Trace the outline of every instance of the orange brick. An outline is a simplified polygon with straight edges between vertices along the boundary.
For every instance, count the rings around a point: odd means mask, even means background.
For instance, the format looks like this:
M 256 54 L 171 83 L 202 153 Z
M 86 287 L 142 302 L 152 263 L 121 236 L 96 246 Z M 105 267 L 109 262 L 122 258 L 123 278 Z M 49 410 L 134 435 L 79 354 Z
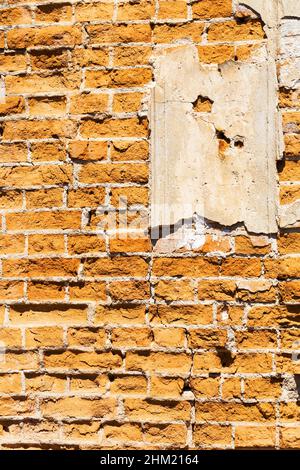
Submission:
M 70 190 L 68 193 L 68 207 L 74 208 L 91 207 L 97 207 L 102 205 L 105 201 L 105 188 L 80 188 L 75 190 Z
M 95 318 L 95 324 L 100 325 L 117 325 L 140 324 L 145 324 L 145 307 L 139 305 L 137 306 L 131 305 L 126 306 L 115 307 L 109 306 L 99 306 L 96 311 Z
M 157 352 L 145 353 L 133 352 L 129 351 L 126 356 L 126 367 L 128 370 L 143 371 L 147 371 L 177 373 L 187 374 L 190 369 L 191 363 L 191 358 L 188 354 L 182 353 L 173 353 Z
M 126 43 L 151 42 L 151 30 L 150 25 L 146 24 L 116 24 L 112 25 L 106 24 L 100 24 L 98 25 L 91 25 L 87 26 L 87 32 L 89 36 L 89 40 L 91 44 L 115 43 Z
M 82 32 L 80 28 L 75 26 L 58 26 L 47 26 L 40 28 L 29 28 L 15 29 L 8 31 L 7 36 L 8 47 L 11 49 L 22 49 L 34 46 L 73 46 L 82 42 Z
M 119 256 L 111 258 L 104 258 L 94 259 L 92 258 L 87 260 L 84 266 L 86 276 L 116 277 L 129 276 L 135 276 L 144 277 L 147 275 L 148 267 L 147 262 L 142 258 L 137 256 L 133 256 L 125 258 Z
M 33 230 L 44 229 L 53 230 L 58 229 L 62 230 L 73 229 L 79 229 L 81 226 L 81 213 L 73 211 L 46 211 L 44 212 L 31 212 L 11 214 L 6 216 L 7 229 L 13 231 L 20 230 L 20 226 L 24 230 Z
M 63 329 L 58 327 L 41 327 L 39 328 L 28 328 L 26 331 L 25 342 L 27 348 L 32 348 L 63 347 Z
M 159 3 L 159 7 L 158 18 L 161 19 L 172 19 L 176 18 L 185 19 L 187 16 L 187 4 L 186 0 L 160 0 Z
M 56 188 L 52 189 L 40 190 L 26 191 L 26 205 L 27 209 L 44 208 L 52 208 L 61 207 L 63 204 L 63 190 L 60 188 Z
M 113 1 L 102 1 L 98 2 L 81 3 L 77 4 L 75 8 L 75 15 L 76 21 L 83 22 L 90 21 L 103 20 L 107 20 L 112 19 L 113 12 L 114 6 Z
M 111 338 L 112 346 L 118 348 L 143 347 L 150 346 L 152 339 L 151 334 L 151 330 L 147 328 L 114 328 L 112 331 Z
M 108 95 L 104 94 L 86 93 L 81 94 L 72 96 L 70 102 L 70 114 L 82 114 L 103 113 L 107 110 L 108 104 Z M 88 84 L 88 76 L 92 73 L 96 74 L 96 72 L 87 71 L 87 87 L 93 87 Z
M 105 348 L 106 338 L 106 333 L 104 329 L 96 328 L 89 328 L 69 328 L 68 330 L 67 339 L 69 347 L 82 347 L 80 346 L 89 347 L 93 347 L 99 349 Z
M 41 325 L 45 326 L 62 325 L 66 324 L 76 325 L 84 323 L 87 321 L 87 306 L 83 305 L 69 305 L 65 304 L 49 305 L 16 305 L 10 308 L 9 318 L 12 325 L 32 325 L 37 326 Z
M 124 137 L 148 137 L 148 123 L 147 119 L 128 118 L 120 119 L 112 119 L 108 118 L 103 120 L 87 120 L 82 123 L 80 127 L 80 132 L 83 137 L 92 138 L 109 137 L 107 138 Z
M 181 300 L 194 300 L 194 290 L 193 286 L 190 281 L 184 280 L 181 281 L 173 280 L 171 281 L 157 281 L 155 288 L 155 294 L 157 299 L 162 300 L 168 301 Z
M 106 284 L 103 282 L 86 282 L 83 281 L 79 282 L 70 284 L 69 291 L 70 300 L 83 301 L 93 300 L 92 301 L 106 300 Z
M 144 281 L 124 281 L 120 282 L 116 281 L 117 282 L 111 282 L 109 286 L 109 290 L 111 298 L 116 301 L 120 301 L 125 300 L 125 301 L 140 300 L 147 300 L 150 296 L 150 286 L 148 282 Z
M 208 41 L 216 41 L 220 42 L 235 41 L 251 40 L 256 39 L 265 39 L 265 34 L 262 25 L 259 21 L 252 20 L 240 24 L 234 21 L 228 21 L 223 23 L 219 23 L 213 24 L 209 27 L 208 34 Z
M 167 397 L 176 398 L 180 397 L 183 391 L 184 385 L 184 380 L 181 378 L 174 377 L 176 378 L 167 377 L 151 376 L 151 395 L 155 397 L 163 397 L 164 399 Z
M 41 408 L 42 414 L 47 417 L 53 417 L 60 418 L 58 417 L 77 418 L 104 418 L 102 417 L 111 418 L 114 416 L 116 407 L 115 401 L 111 399 L 97 398 L 66 397 L 64 398 L 47 398 L 42 401 Z
M 156 324 L 163 324 L 170 325 L 168 324 L 185 325 L 204 325 L 212 323 L 212 307 L 208 305 L 188 305 L 172 306 L 158 305 L 156 306 L 150 306 L 150 319 L 151 323 Z
M 147 390 L 147 380 L 144 376 L 134 375 L 127 375 L 125 376 L 113 376 L 111 379 L 111 387 L 110 389 L 113 394 L 121 395 L 136 394 L 146 394 Z
M 216 447 L 216 448 L 221 447 L 230 446 L 232 442 L 232 430 L 231 426 L 222 426 L 216 425 L 205 424 L 201 425 L 196 425 L 194 433 L 195 444 L 203 446 Z
M 32 234 L 34 235 L 29 235 L 28 240 L 28 248 L 29 254 L 58 254 L 63 253 L 65 249 L 64 242 L 64 235 L 36 235 Z
M 153 32 L 153 41 L 156 43 L 171 43 L 176 40 L 188 39 L 196 42 L 200 42 L 201 38 L 204 28 L 202 24 L 196 23 L 178 23 L 174 24 L 170 23 L 171 24 L 160 24 L 156 25 Z
M 212 2 L 209 0 L 200 0 L 196 1 L 192 4 L 193 16 L 195 18 L 208 19 L 216 17 L 228 17 L 232 16 L 232 4 L 231 0 L 216 0 Z
M 63 301 L 65 298 L 65 287 L 62 283 L 40 282 L 29 282 L 27 286 L 27 295 L 29 300 L 38 301 L 42 301 L 40 300 L 46 301 L 50 299 L 53 300 L 58 300 Z
M 43 142 L 41 143 L 31 143 L 31 157 L 33 161 L 37 162 L 64 161 L 66 158 L 66 150 L 62 142 Z
M 235 433 L 235 444 L 236 448 L 273 448 L 275 447 L 276 437 L 276 431 L 275 427 L 271 427 L 262 426 L 264 427 L 250 426 L 237 426 Z
M 71 141 L 69 147 L 70 154 L 70 158 L 75 161 L 90 161 L 105 160 L 107 156 L 107 142 L 81 141 Z
M 71 254 L 80 254 L 95 253 L 105 251 L 105 241 L 102 235 L 91 235 L 87 234 L 85 235 L 70 235 L 68 238 L 68 252 Z

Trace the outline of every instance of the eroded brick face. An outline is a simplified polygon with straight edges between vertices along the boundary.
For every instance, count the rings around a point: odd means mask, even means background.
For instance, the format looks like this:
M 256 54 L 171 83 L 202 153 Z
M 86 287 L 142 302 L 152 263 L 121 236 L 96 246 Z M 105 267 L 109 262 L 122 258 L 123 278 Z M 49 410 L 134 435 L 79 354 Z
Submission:
M 197 248 L 182 247 L 175 252 L 163 239 L 154 249 L 149 236 L 149 196 L 151 189 L 148 109 L 152 74 L 151 52 L 187 38 L 197 46 L 201 63 L 220 64 L 230 60 L 246 61 L 266 45 L 266 35 L 260 18 L 235 16 L 231 0 L 188 0 L 94 1 L 2 0 L 0 10 L 0 71 L 5 94 L 0 104 L 1 133 L 0 152 L 0 206 L 2 223 L 0 237 L 1 276 L 0 283 L 0 343 L 5 349 L 0 361 L 0 448 L 78 448 L 84 449 L 251 448 L 300 448 L 299 401 L 299 334 L 300 297 L 299 262 L 300 235 L 297 229 L 287 229 L 273 236 L 248 234 L 242 227 L 231 229 L 208 227 L 204 242 Z M 285 162 L 279 163 L 280 195 L 282 205 L 299 200 L 299 92 L 295 89 L 279 89 L 286 144 Z M 143 236 L 124 239 L 120 198 L 127 199 L 128 219 L 144 228 Z M 113 220 L 118 234 L 105 230 Z

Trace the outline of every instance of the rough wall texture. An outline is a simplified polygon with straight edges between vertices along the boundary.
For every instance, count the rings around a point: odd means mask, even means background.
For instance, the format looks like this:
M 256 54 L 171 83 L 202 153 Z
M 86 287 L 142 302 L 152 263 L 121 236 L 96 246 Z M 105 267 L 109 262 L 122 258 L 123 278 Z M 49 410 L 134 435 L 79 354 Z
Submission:
M 159 49 L 186 38 L 196 45 L 202 64 L 249 61 L 266 45 L 266 27 L 253 11 L 233 8 L 232 0 L 186 0 L 96 1 L 0 0 L 1 127 L 0 168 L 1 185 L 0 202 L 2 225 L 0 239 L 1 267 L 0 447 L 5 448 L 255 448 L 259 447 L 300 448 L 299 405 L 299 343 L 300 295 L 299 264 L 300 234 L 295 225 L 270 236 L 248 234 L 242 226 L 224 227 L 207 224 L 200 244 L 190 242 L 179 245 L 172 238 L 158 241 L 154 248 L 147 233 L 149 200 L 151 189 L 148 113 L 153 74 L 151 56 Z M 282 19 L 286 49 L 277 60 L 281 80 L 279 98 L 286 144 L 284 159 L 278 163 L 281 205 L 293 204 L 300 196 L 300 155 L 299 40 L 299 19 Z M 126 215 L 132 233 L 144 226 L 145 236 L 126 238 Z M 196 111 L 209 112 L 210 100 L 200 99 L 195 105 Z M 222 133 L 218 138 L 221 157 L 230 143 Z

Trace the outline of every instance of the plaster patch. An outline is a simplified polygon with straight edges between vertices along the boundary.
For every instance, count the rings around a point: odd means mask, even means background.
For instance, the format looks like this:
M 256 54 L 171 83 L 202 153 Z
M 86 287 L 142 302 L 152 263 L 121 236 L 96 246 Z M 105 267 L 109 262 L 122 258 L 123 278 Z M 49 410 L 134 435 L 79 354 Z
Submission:
M 228 62 L 220 66 L 200 64 L 196 47 L 190 44 L 162 50 L 155 59 L 155 86 L 152 92 L 151 121 L 153 158 L 152 163 L 152 208 L 151 223 L 152 227 L 175 225 L 181 220 L 190 219 L 194 214 L 225 226 L 244 224 L 251 233 L 272 233 L 277 231 L 276 212 L 276 158 L 279 152 L 278 143 L 276 76 L 275 63 L 269 61 L 267 55 L 264 61 L 245 63 Z M 210 112 L 196 113 L 193 107 L 199 96 L 208 98 L 212 104 Z

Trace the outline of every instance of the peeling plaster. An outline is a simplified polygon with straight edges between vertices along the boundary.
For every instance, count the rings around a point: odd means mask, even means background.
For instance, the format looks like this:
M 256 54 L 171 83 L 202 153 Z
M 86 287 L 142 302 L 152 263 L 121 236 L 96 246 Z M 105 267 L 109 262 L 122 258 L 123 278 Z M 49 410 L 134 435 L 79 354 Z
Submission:
M 243 223 L 251 233 L 272 233 L 277 231 L 276 212 L 276 159 L 278 152 L 277 123 L 276 119 L 277 89 L 275 62 L 271 73 L 267 53 L 256 62 L 243 63 L 229 62 L 219 65 L 200 65 L 196 46 L 189 44 L 166 49 L 155 58 L 155 85 L 152 95 L 152 147 L 154 155 L 152 165 L 152 227 L 173 225 L 182 219 L 189 219 L 195 214 L 225 226 Z M 211 112 L 194 113 L 193 105 L 199 96 L 208 98 L 212 103 Z

